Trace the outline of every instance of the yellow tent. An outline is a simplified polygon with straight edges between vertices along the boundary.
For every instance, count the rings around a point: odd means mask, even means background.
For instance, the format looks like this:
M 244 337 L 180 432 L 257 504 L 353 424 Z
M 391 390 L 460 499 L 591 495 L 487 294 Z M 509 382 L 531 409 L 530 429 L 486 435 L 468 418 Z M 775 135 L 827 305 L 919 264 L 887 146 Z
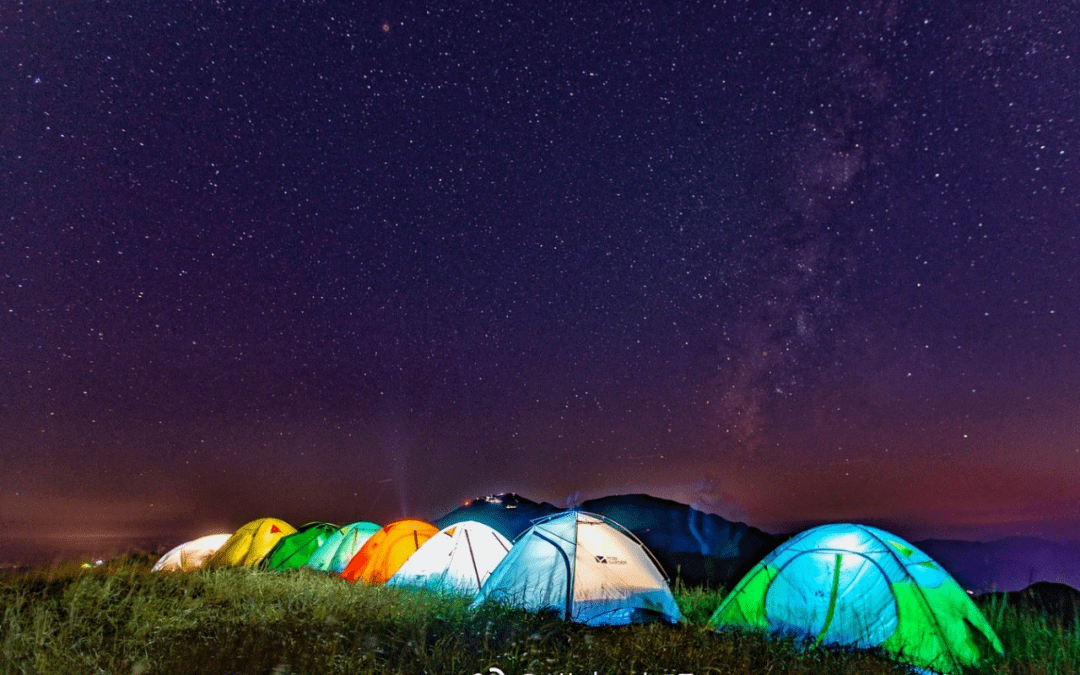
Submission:
M 249 522 L 236 531 L 208 561 L 207 566 L 212 567 L 226 566 L 233 567 L 241 566 L 251 568 L 259 563 L 281 538 L 297 531 L 293 527 L 284 521 L 272 518 L 263 518 Z
M 365 543 L 344 569 L 340 576 L 351 582 L 363 581 L 368 584 L 377 585 L 385 583 L 417 549 L 438 532 L 438 528 L 430 524 L 416 520 L 402 520 L 385 526 Z

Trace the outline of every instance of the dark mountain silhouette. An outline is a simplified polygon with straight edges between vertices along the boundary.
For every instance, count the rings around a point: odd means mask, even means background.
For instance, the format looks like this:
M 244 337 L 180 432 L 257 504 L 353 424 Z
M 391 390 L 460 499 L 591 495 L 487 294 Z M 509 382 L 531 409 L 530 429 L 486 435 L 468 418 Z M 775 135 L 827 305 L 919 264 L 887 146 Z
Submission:
M 755 564 L 784 539 L 741 523 L 732 523 L 719 516 L 702 512 L 683 504 L 642 494 L 603 497 L 583 502 L 578 509 L 607 517 L 631 532 L 647 546 L 673 580 L 677 578 L 689 585 L 732 587 Z M 475 520 L 490 526 L 512 540 L 531 526 L 532 521 L 563 510 L 547 502 L 537 503 L 512 492 L 475 499 L 433 522 L 439 529 L 466 520 Z
M 1038 582 L 1020 591 L 982 594 L 976 598 L 976 602 L 985 613 L 989 613 L 995 609 L 1000 608 L 1004 602 L 1006 607 L 1013 607 L 1029 613 L 1044 616 L 1053 624 L 1059 625 L 1065 630 L 1071 630 L 1080 624 L 1080 592 L 1065 584 L 1046 582 Z
M 769 534 L 753 527 L 699 511 L 687 505 L 642 494 L 629 494 L 584 501 L 578 508 L 607 517 L 631 532 L 647 546 L 673 580 L 677 578 L 689 585 L 732 588 L 749 569 L 789 536 Z M 1080 541 L 1057 543 L 1032 537 L 1012 537 L 989 542 L 975 542 L 937 539 L 914 542 L 918 547 L 943 566 L 966 589 L 976 593 L 1018 591 L 1041 581 L 1080 588 Z M 506 493 L 474 499 L 434 522 L 440 528 L 466 520 L 475 520 L 492 527 L 512 541 L 538 519 L 564 510 L 549 503 L 539 503 L 513 493 Z
M 679 579 L 687 585 L 731 588 L 759 561 L 785 539 L 738 522 L 731 522 L 717 515 L 705 513 L 680 503 L 643 494 L 628 494 L 588 500 L 580 505 L 581 510 L 602 515 L 618 523 L 638 537 L 658 559 L 671 579 Z
M 441 529 L 457 523 L 469 520 L 476 521 L 491 527 L 512 541 L 532 525 L 532 521 L 564 510 L 546 502 L 538 503 L 513 493 L 505 493 L 472 499 L 464 505 L 436 520 L 433 524 Z
M 1031 537 L 1011 537 L 989 542 L 977 542 L 946 540 L 926 540 L 914 544 L 939 563 L 965 588 L 977 592 L 1004 591 L 1017 591 L 1038 582 L 1052 582 L 1080 588 L 1080 541 L 1059 543 Z

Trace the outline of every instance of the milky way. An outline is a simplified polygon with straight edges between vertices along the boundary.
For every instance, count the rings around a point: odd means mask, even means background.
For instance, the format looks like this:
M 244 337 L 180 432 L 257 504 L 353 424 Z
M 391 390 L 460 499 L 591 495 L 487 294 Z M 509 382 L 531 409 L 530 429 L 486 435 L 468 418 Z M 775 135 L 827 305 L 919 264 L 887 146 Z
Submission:
M 232 3 L 165 9 L 131 1 L 84 8 L 17 7 L 0 11 L 0 197 L 4 206 L 0 234 L 0 520 L 11 558 L 91 540 L 172 542 L 271 515 L 292 521 L 435 518 L 465 499 L 506 489 L 562 505 L 602 494 L 645 490 L 776 531 L 841 518 L 886 525 L 909 537 L 1071 536 L 1080 520 L 1078 399 L 1080 323 L 1077 154 L 1080 24 L 1066 6 L 1031 2 L 942 5 L 870 1 L 683 8 L 639 2 L 557 9 L 510 6 L 478 10 L 391 2 L 374 12 L 334 1 L 297 6 Z

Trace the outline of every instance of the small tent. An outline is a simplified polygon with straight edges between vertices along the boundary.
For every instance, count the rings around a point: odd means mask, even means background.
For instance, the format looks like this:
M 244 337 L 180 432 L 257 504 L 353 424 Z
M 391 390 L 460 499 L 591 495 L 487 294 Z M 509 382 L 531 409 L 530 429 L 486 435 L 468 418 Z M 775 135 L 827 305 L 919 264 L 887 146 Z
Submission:
M 303 525 L 294 533 L 281 538 L 260 564 L 268 570 L 277 571 L 289 569 L 296 569 L 305 563 L 310 557 L 331 535 L 339 530 L 340 526 L 323 522 L 311 522 Z
M 229 533 L 209 535 L 178 545 L 163 555 L 154 565 L 150 572 L 168 571 L 173 572 L 188 572 L 196 570 L 204 566 L 209 559 L 230 537 Z
M 475 521 L 464 521 L 443 529 L 433 536 L 412 555 L 406 561 L 388 581 L 386 585 L 396 585 L 421 587 L 433 590 L 475 596 L 491 573 L 511 548 L 510 542 L 493 528 Z
M 208 561 L 207 565 L 211 567 L 227 566 L 232 567 L 241 566 L 249 568 L 255 567 L 277 543 L 282 538 L 296 531 L 293 527 L 284 521 L 272 518 L 263 518 L 249 522 L 237 530 Z
M 367 541 L 345 567 L 340 576 L 351 582 L 361 581 L 371 585 L 384 584 L 401 566 L 404 562 L 438 531 L 433 525 L 417 520 L 403 520 L 388 525 L 382 528 Z
M 972 666 L 1002 650 L 1000 640 L 964 590 L 938 564 L 905 540 L 879 529 L 863 525 L 835 524 L 808 529 L 777 548 L 745 575 L 713 615 L 709 624 L 716 628 L 750 628 L 824 644 L 863 648 L 879 648 L 911 666 L 947 673 L 959 673 L 964 666 Z
M 489 600 L 521 607 L 530 611 L 555 611 L 567 620 L 597 626 L 663 621 L 677 624 L 681 615 L 664 575 L 648 550 L 627 531 L 606 518 L 578 511 L 569 511 L 540 519 L 514 542 L 514 546 L 488 578 L 473 604 L 474 608 Z
M 303 566 L 312 569 L 320 571 L 329 571 L 339 575 L 349 561 L 370 537 L 381 529 L 376 523 L 361 521 L 346 526 L 331 535 L 309 558 Z

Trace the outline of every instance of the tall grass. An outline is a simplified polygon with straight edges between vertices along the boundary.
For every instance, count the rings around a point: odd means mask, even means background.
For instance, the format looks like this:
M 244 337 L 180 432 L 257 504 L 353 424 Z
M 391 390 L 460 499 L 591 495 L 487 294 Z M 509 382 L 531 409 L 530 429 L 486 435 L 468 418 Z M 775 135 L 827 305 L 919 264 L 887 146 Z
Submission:
M 753 635 L 717 634 L 703 627 L 722 598 L 721 592 L 677 587 L 677 597 L 688 621 L 679 626 L 655 625 L 592 629 L 492 604 L 470 611 L 468 600 L 403 589 L 352 585 L 333 577 L 304 570 L 282 574 L 233 568 L 189 574 L 148 574 L 148 561 L 131 561 L 88 570 L 69 565 L 14 575 L 0 581 L 0 673 L 215 674 L 247 674 L 488 673 L 493 666 L 510 675 L 688 673 L 884 674 L 909 672 L 876 653 L 800 648 L 792 643 Z M 989 614 L 1011 655 L 986 673 L 1077 673 L 1078 639 L 1050 626 L 1038 626 L 1002 607 Z
M 1032 675 L 1053 674 L 1080 674 L 1080 621 L 1074 621 L 1071 628 L 1066 629 L 1059 620 L 1041 614 L 1029 608 L 1008 605 L 1003 596 L 992 596 L 988 601 L 981 603 L 981 609 L 1002 642 L 1006 652 L 1006 659 L 996 667 L 993 672 L 1000 673 Z

